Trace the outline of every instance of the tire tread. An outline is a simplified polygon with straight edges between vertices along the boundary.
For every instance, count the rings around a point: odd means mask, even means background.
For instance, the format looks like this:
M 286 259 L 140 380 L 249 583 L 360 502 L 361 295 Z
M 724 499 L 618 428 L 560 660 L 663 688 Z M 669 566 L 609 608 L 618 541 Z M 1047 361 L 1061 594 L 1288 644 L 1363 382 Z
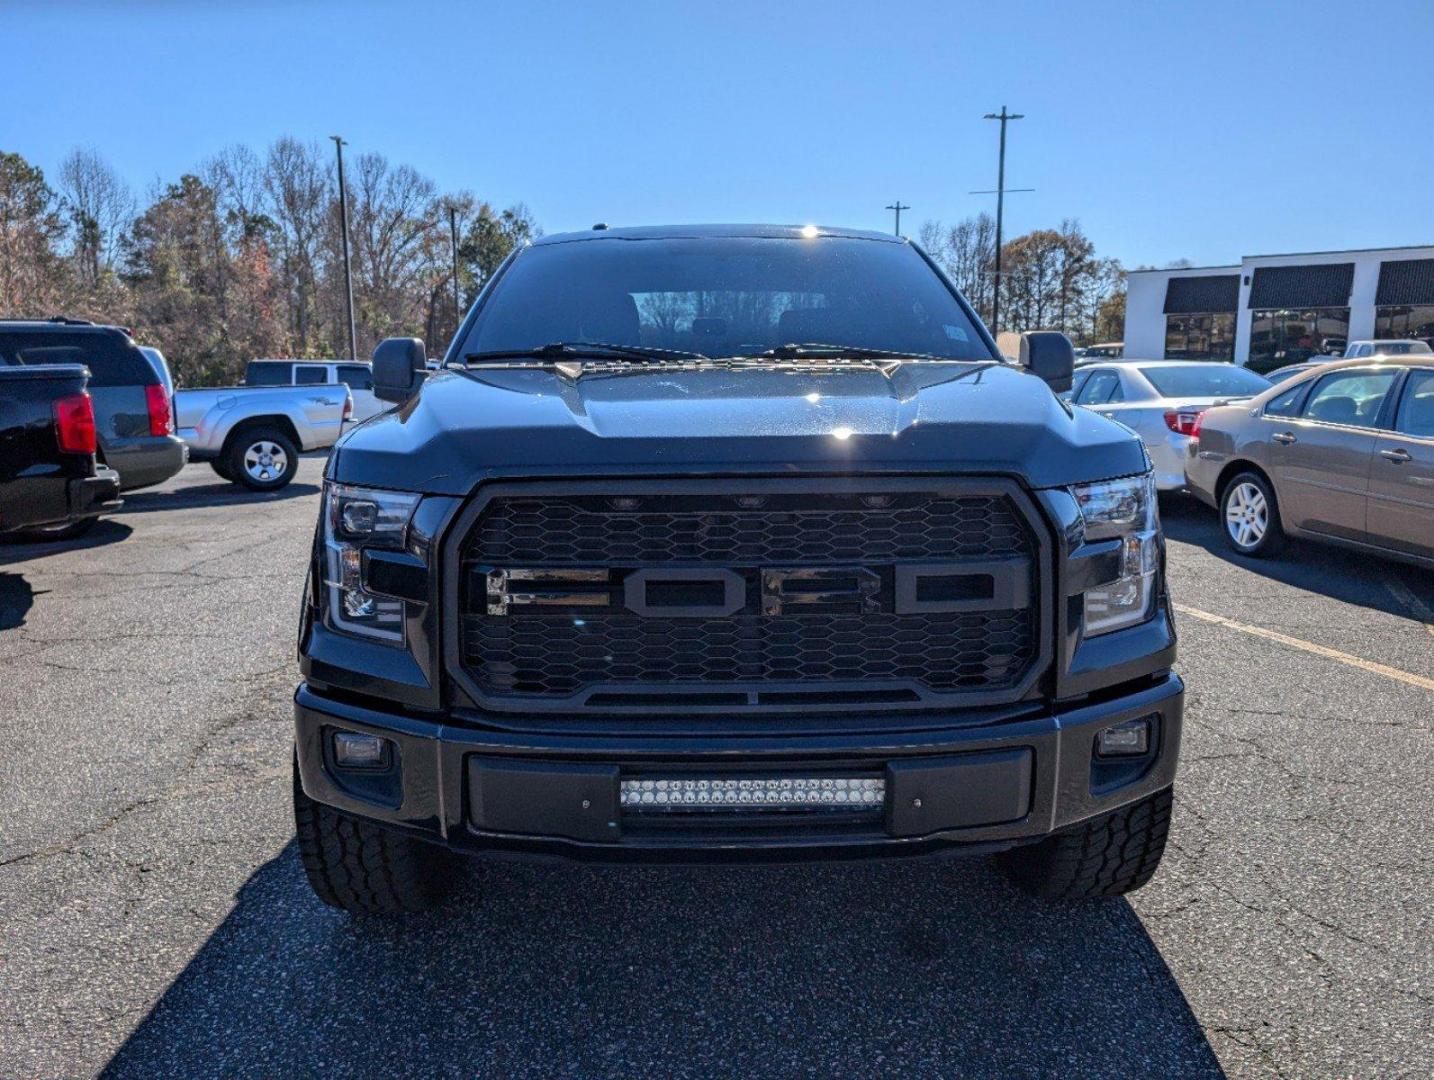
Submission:
M 1124 895 L 1147 884 L 1158 868 L 1167 843 L 1173 800 L 1173 789 L 1168 788 L 1141 801 L 1100 816 L 1032 845 L 1003 854 L 1002 867 L 1023 890 L 1048 899 L 1076 900 Z
M 314 892 L 326 905 L 360 914 L 395 914 L 417 912 L 430 907 L 444 893 L 448 878 L 446 853 L 407 836 L 346 815 L 312 800 L 303 791 L 295 764 L 293 797 L 297 839 L 303 869 Z

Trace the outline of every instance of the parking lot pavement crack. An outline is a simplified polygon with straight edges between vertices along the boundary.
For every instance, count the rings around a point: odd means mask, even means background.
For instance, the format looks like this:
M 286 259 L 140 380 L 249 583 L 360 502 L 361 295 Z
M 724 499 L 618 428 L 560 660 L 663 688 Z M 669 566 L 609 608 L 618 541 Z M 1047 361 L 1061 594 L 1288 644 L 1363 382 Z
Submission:
M 0 869 L 35 859 L 65 854 L 88 858 L 91 854 L 78 848 L 79 844 L 102 834 L 117 825 L 133 812 L 160 801 L 158 797 L 147 797 L 128 802 L 96 824 L 71 836 L 64 841 L 0 860 Z

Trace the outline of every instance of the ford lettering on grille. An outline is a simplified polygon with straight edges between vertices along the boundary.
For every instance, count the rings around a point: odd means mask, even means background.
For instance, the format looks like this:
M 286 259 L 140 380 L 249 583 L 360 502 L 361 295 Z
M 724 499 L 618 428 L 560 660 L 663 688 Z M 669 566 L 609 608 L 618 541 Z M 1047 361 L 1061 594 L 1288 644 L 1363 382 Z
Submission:
M 1030 604 L 1026 560 L 1010 558 L 994 561 L 878 567 L 819 567 L 724 569 L 710 568 L 483 568 L 489 616 L 509 616 L 530 608 L 551 614 L 567 610 L 594 616 L 620 608 L 645 618 L 719 619 L 747 611 L 767 617 L 807 614 L 917 614 L 960 611 L 1023 610 Z

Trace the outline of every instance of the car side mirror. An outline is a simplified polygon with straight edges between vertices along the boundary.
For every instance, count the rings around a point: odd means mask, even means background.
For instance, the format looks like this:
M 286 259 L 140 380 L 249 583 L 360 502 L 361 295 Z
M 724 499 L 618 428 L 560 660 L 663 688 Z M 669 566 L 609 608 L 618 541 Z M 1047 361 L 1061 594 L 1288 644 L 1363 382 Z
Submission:
M 417 393 L 427 373 L 427 366 L 424 342 L 416 338 L 389 338 L 382 341 L 373 352 L 373 393 L 380 400 L 401 404 L 407 401 Z
M 1074 363 L 1074 350 L 1071 342 L 1064 334 L 1052 331 L 1032 331 L 1020 334 L 1019 364 L 1044 381 L 1058 394 L 1069 391 L 1072 386 Z

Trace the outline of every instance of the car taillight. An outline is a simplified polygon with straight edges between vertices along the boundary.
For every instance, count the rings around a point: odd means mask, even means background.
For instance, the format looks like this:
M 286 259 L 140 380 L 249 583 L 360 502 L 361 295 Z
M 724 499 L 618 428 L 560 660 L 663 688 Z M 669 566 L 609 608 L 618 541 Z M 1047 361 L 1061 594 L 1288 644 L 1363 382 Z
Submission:
M 1189 434 L 1192 440 L 1199 441 L 1201 430 L 1203 423 L 1204 412 L 1197 413 Z
M 1164 420 L 1168 428 L 1173 432 L 1183 435 L 1193 437 L 1197 435 L 1203 410 L 1172 410 L 1164 413 Z
M 346 422 L 352 419 L 353 411 L 353 402 L 351 394 L 347 394 L 345 400 L 342 415 L 342 421 Z
M 86 391 L 55 400 L 53 407 L 58 446 L 61 452 L 91 455 L 95 454 L 97 448 L 95 419 L 91 397 Z
M 173 433 L 173 418 L 170 400 L 162 385 L 147 385 L 145 388 L 150 434 L 154 436 L 168 435 Z

